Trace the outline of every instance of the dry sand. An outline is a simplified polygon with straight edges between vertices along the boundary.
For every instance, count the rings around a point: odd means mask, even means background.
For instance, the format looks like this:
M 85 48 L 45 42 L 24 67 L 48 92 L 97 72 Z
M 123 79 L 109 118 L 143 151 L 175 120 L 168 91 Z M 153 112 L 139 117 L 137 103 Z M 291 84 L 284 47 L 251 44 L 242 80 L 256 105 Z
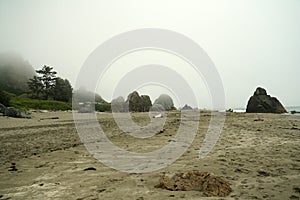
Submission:
M 171 165 L 158 171 L 142 174 L 119 172 L 104 165 L 92 157 L 82 144 L 77 134 L 72 117 L 72 113 L 64 112 L 50 112 L 48 113 L 34 113 L 32 119 L 20 119 L 0 117 L 0 195 L 0 199 L 122 199 L 126 200 L 159 199 L 300 199 L 300 117 L 291 115 L 263 114 L 228 113 L 222 135 L 212 152 L 206 158 L 199 160 L 198 155 L 199 149 L 209 124 L 210 113 L 202 113 L 196 138 L 184 155 Z M 184 172 L 189 170 L 196 170 L 212 173 L 229 181 L 233 191 L 228 197 L 202 197 L 200 192 L 194 191 L 171 191 L 155 188 L 161 175 L 166 172 Z M 136 139 L 123 133 L 116 127 L 111 114 L 103 113 L 98 115 L 99 121 L 103 126 L 108 137 L 117 145 L 128 150 L 138 152 L 148 152 L 161 147 L 169 142 L 174 136 L 180 120 L 178 112 L 174 112 L 169 114 L 164 132 L 149 139 Z M 146 113 L 136 113 L 132 115 L 137 123 L 144 125 L 150 121 Z M 84 171 L 88 166 L 97 169 Z M 39 119 L 52 117 L 59 117 L 59 119 Z

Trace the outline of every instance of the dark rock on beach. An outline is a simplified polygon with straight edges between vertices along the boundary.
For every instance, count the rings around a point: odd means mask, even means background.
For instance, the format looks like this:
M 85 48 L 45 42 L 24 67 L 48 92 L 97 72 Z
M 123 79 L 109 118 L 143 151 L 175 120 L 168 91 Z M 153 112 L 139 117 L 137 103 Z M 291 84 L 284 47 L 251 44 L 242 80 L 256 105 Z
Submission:
M 95 171 L 97 169 L 93 167 L 89 167 L 87 168 L 86 168 L 82 171 Z
M 287 111 L 279 101 L 278 99 L 267 94 L 266 90 L 262 88 L 258 87 L 254 93 L 255 94 L 251 97 L 250 98 L 248 102 L 246 112 L 251 113 L 286 113 Z

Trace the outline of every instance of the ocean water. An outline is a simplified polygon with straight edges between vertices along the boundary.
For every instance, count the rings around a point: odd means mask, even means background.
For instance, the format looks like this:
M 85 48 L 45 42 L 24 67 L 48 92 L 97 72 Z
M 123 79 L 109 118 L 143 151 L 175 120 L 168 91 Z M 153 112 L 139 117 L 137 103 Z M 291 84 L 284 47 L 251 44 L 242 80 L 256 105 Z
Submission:
M 300 106 L 289 106 L 285 107 L 288 112 L 295 111 L 300 112 Z
M 286 106 L 285 108 L 289 114 L 291 111 L 295 111 L 300 112 L 300 106 Z M 236 108 L 232 110 L 235 112 L 246 112 L 246 108 Z M 297 115 L 300 115 L 298 112 Z

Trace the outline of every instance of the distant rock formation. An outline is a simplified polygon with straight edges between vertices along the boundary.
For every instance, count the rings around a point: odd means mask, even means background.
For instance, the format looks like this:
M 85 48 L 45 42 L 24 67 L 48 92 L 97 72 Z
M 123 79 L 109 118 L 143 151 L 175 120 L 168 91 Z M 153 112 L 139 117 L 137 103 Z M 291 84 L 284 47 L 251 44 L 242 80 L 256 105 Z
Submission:
M 190 106 L 186 104 L 185 105 L 185 106 L 180 109 L 183 110 L 191 110 L 194 109 Z
M 267 94 L 266 90 L 260 87 L 258 87 L 254 93 L 255 94 L 251 97 L 250 98 L 248 102 L 246 112 L 251 113 L 286 113 L 287 111 L 279 101 L 278 99 Z
M 129 108 L 128 103 L 127 104 L 122 96 L 120 96 L 117 98 L 112 100 L 111 103 L 112 112 L 128 112 Z
M 165 111 L 165 108 L 160 104 L 153 104 L 151 108 L 150 107 L 150 111 L 155 111 L 160 112 Z
M 159 104 L 163 106 L 164 108 L 164 110 L 168 111 L 172 110 L 176 110 L 176 107 L 175 109 L 174 104 L 172 99 L 169 95 L 165 94 L 162 94 L 155 100 L 154 104 Z
M 129 103 L 129 111 L 132 112 L 148 112 L 150 109 L 152 105 L 152 103 L 149 96 L 147 95 L 141 95 L 140 97 L 137 91 L 133 91 L 135 92 L 130 93 L 127 98 L 126 103 Z

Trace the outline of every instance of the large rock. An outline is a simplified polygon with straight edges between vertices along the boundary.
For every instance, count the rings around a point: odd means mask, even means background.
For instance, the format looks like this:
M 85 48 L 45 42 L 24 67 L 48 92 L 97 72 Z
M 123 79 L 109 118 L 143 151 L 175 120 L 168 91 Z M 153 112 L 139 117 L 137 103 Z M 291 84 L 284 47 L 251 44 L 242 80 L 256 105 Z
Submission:
M 266 90 L 262 88 L 258 87 L 254 93 L 254 94 L 249 100 L 247 106 L 246 112 L 251 113 L 286 113 L 287 111 L 279 101 L 278 99 L 267 94 Z
M 0 102 L 0 113 L 2 113 L 2 115 L 6 115 L 6 107 L 2 104 Z
M 22 111 L 16 108 L 12 107 L 7 107 L 7 108 L 1 104 L 0 105 L 0 114 L 1 112 L 3 116 L 11 117 L 20 118 L 31 118 L 31 115 L 28 113 L 24 111 Z
M 150 98 L 148 95 L 141 95 L 140 97 L 137 91 L 133 91 L 135 92 L 130 93 L 127 98 L 126 103 L 129 103 L 129 111 L 132 112 L 148 112 L 152 105 Z
M 155 100 L 154 104 L 159 104 L 163 106 L 164 108 L 164 110 L 168 111 L 172 110 L 176 110 L 176 107 L 175 109 L 174 104 L 172 99 L 169 95 L 165 94 L 162 94 Z
M 197 191 L 202 192 L 203 196 L 215 196 L 224 197 L 228 195 L 232 192 L 230 185 L 227 181 L 220 177 L 215 176 L 207 172 L 193 171 L 189 171 L 184 173 L 179 173 L 167 175 L 163 175 L 160 180 L 158 185 L 156 185 L 157 188 L 161 188 L 173 191 L 188 191 L 193 190 Z
M 128 112 L 129 108 L 128 101 L 127 104 L 122 96 L 120 96 L 117 98 L 112 100 L 111 103 L 112 112 Z

